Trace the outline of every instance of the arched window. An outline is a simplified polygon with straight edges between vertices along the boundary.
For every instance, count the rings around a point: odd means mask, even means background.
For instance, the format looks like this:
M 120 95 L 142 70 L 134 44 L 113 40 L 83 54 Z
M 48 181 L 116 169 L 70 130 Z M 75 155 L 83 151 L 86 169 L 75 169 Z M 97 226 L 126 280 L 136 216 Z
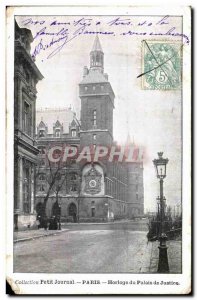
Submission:
M 100 55 L 98 53 L 96 56 L 96 65 L 98 66 L 100 63 Z

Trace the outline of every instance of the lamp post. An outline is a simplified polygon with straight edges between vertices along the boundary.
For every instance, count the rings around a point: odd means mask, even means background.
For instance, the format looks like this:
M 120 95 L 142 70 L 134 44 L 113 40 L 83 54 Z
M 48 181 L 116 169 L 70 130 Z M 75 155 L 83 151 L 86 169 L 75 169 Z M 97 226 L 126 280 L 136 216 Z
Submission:
M 157 233 L 157 237 L 159 237 L 160 233 L 160 225 L 159 221 L 160 217 L 159 218 L 160 214 L 160 197 L 159 196 L 156 198 L 157 202 L 157 223 L 156 224 L 157 228 L 156 233 Z
M 107 218 L 106 218 L 108 223 L 109 219 L 109 203 L 107 202 L 104 204 L 107 209 Z
M 168 158 L 164 159 L 163 156 L 163 152 L 158 152 L 158 159 L 154 159 L 153 162 L 154 166 L 155 166 L 157 178 L 160 180 L 160 198 L 159 196 L 160 202 L 160 233 L 159 238 L 160 244 L 158 248 L 159 248 L 159 260 L 157 273 L 168 273 L 169 271 L 168 257 L 167 252 L 167 248 L 166 243 L 167 237 L 165 233 L 164 223 L 165 219 L 165 204 L 164 202 L 165 198 L 163 194 L 163 181 L 166 176 L 166 166 L 168 162 Z
M 81 191 L 82 179 L 82 175 L 79 175 L 78 178 L 78 193 L 77 202 L 78 206 L 77 213 L 77 220 L 79 224 L 80 219 L 79 221 L 80 216 L 79 215 L 80 203 Z

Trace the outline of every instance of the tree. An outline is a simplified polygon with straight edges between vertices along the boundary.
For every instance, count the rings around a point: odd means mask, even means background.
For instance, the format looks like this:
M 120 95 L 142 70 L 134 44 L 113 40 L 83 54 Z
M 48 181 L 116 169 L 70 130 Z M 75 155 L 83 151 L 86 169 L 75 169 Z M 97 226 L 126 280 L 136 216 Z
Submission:
M 48 155 L 48 153 L 50 147 L 43 153 L 41 150 L 39 157 L 38 155 L 38 160 L 36 176 L 36 184 L 39 178 L 40 180 L 39 176 L 42 177 L 43 182 L 45 182 L 45 190 L 46 192 L 44 198 L 43 204 L 40 208 L 41 213 L 44 218 L 46 215 L 46 206 L 49 198 L 52 192 L 55 193 L 56 199 L 57 202 L 58 200 L 59 194 L 66 181 L 66 174 L 68 162 L 67 163 L 63 162 L 63 151 L 58 150 L 54 151 L 55 158 L 59 158 L 60 159 L 56 162 L 51 162 Z

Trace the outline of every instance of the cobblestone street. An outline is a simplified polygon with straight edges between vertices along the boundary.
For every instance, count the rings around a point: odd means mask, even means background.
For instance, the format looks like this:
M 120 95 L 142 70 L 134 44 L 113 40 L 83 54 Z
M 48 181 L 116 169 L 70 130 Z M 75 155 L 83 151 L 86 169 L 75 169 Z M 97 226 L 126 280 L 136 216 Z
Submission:
M 36 239 L 19 242 L 14 244 L 14 272 L 63 273 L 114 273 L 118 272 L 127 273 L 154 273 L 157 271 L 158 251 L 158 242 L 148 243 L 146 237 L 147 231 L 134 231 L 126 229 L 109 229 L 109 226 L 102 230 L 98 225 L 97 229 L 91 230 L 90 225 L 85 229 L 79 230 L 79 228 L 73 226 L 72 229 L 64 231 L 59 234 L 42 237 Z M 177 267 L 171 271 L 181 271 L 181 264 L 180 241 L 176 246 L 172 241 L 169 251 L 170 256 L 169 261 L 170 267 L 174 265 Z M 179 257 L 177 261 L 177 254 L 171 252 L 178 252 Z

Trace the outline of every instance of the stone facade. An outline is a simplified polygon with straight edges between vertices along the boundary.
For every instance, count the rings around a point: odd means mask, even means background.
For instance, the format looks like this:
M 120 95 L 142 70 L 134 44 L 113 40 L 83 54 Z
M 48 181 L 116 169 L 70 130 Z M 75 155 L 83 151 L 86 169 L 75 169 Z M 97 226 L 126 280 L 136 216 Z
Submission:
M 105 222 L 114 219 L 132 218 L 144 214 L 143 169 L 142 161 L 137 159 L 132 163 L 120 162 L 116 161 L 110 162 L 106 157 L 96 163 L 84 162 L 78 163 L 73 159 L 66 163 L 61 165 L 52 166 L 46 159 L 46 154 L 53 145 L 61 147 L 67 144 L 77 148 L 79 154 L 86 146 L 91 146 L 93 150 L 100 145 L 109 147 L 117 146 L 113 139 L 113 118 L 114 100 L 115 96 L 107 75 L 104 71 L 104 54 L 99 41 L 98 37 L 96 37 L 90 56 L 90 68 L 84 67 L 84 71 L 83 78 L 79 85 L 79 96 L 81 100 L 81 120 L 79 122 L 72 110 L 66 109 L 58 110 L 43 110 L 37 112 L 37 141 L 40 152 L 41 163 L 37 169 L 36 184 L 36 206 L 46 201 L 46 212 L 49 217 L 52 213 L 52 207 L 56 200 L 61 204 L 61 212 L 62 220 L 74 222 L 78 221 L 83 222 Z M 50 189 L 51 178 L 58 173 L 59 179 L 55 180 L 54 187 Z M 140 150 L 135 147 L 135 152 Z M 69 124 L 65 122 L 69 120 Z
M 34 182 L 35 172 L 35 167 L 37 163 L 37 156 L 39 151 L 36 147 L 35 134 L 35 122 L 36 100 L 36 93 L 37 95 L 36 86 L 37 82 L 43 78 L 42 75 L 36 66 L 30 54 L 30 45 L 33 39 L 31 31 L 25 28 L 20 28 L 15 21 L 15 53 L 14 76 L 14 225 L 16 230 L 31 227 L 35 225 L 36 215 L 34 208 L 35 192 L 35 186 Z

